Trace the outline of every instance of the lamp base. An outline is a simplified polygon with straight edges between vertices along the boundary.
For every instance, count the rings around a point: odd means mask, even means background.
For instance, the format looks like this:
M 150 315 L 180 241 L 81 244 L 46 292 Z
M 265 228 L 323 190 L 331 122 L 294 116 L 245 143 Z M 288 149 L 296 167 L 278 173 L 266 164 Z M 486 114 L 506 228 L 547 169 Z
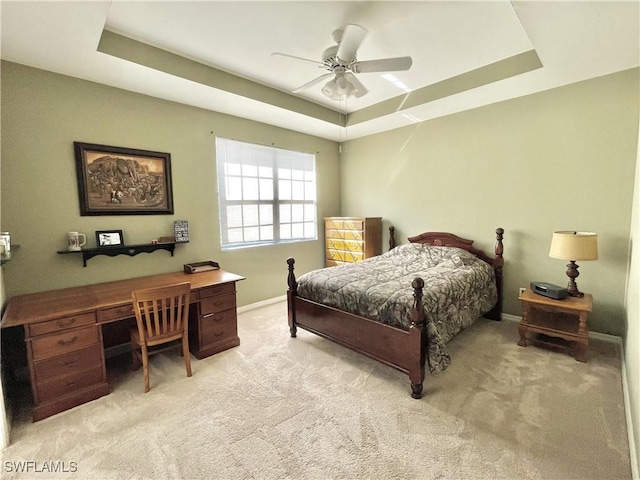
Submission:
M 568 265 L 567 263 L 567 269 L 566 273 L 569 278 L 569 282 L 567 288 L 569 295 L 575 297 L 583 297 L 584 293 L 579 291 L 575 280 L 579 275 L 578 269 L 579 267 L 572 259 Z

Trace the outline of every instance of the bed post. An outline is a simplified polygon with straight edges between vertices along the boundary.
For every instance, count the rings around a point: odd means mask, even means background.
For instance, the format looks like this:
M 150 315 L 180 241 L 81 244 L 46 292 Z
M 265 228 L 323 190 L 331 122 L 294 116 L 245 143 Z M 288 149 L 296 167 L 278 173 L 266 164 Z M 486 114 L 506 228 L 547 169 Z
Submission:
M 495 320 L 501 320 L 503 301 L 503 266 L 504 262 L 503 255 L 504 248 L 503 243 L 504 228 L 497 228 L 496 233 L 495 258 L 493 264 L 495 273 L 495 277 L 498 296 L 498 300 L 495 307 L 486 315 L 487 318 Z
M 414 290 L 414 301 L 411 313 L 412 328 L 418 329 L 419 333 L 418 339 L 419 343 L 418 347 L 420 351 L 419 360 L 419 364 L 408 372 L 411 384 L 412 398 L 417 399 L 422 398 L 423 384 L 425 373 L 425 363 L 427 351 L 427 342 L 426 319 L 422 297 L 423 293 L 424 282 L 422 278 L 416 276 L 411 285 Z
M 295 312 L 295 297 L 297 294 L 297 282 L 294 273 L 294 267 L 295 261 L 293 257 L 289 257 L 287 260 L 288 268 L 288 277 L 287 281 L 288 285 L 287 295 L 288 317 L 289 328 L 291 337 L 295 338 L 297 333 L 297 328 L 295 320 L 296 313 Z
M 395 248 L 396 247 L 395 232 L 395 227 L 391 226 L 389 228 L 389 250 L 391 250 Z

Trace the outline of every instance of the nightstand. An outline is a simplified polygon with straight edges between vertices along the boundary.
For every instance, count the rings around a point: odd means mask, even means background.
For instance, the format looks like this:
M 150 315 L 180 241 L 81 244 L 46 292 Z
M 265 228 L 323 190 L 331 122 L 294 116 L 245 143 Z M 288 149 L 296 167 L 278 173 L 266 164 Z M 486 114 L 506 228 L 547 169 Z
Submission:
M 567 350 L 578 361 L 587 362 L 588 336 L 588 316 L 592 309 L 592 295 L 586 294 L 582 297 L 570 297 L 560 300 L 553 299 L 537 294 L 528 289 L 519 296 L 523 306 L 523 316 L 518 328 L 520 338 L 518 345 L 526 347 L 528 340 L 534 343 L 539 343 L 555 349 Z

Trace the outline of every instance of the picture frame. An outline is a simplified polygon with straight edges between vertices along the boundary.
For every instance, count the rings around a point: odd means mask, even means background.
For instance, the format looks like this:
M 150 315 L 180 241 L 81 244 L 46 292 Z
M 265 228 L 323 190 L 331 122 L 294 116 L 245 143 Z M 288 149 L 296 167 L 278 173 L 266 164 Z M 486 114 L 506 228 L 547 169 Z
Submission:
M 95 231 L 97 249 L 98 248 L 103 248 L 120 247 L 124 246 L 124 240 L 122 230 L 105 230 L 103 231 Z
M 111 215 L 132 215 L 173 214 L 173 203 L 170 153 L 158 152 L 129 148 L 78 142 L 74 142 L 74 146 L 80 210 L 80 216 Z

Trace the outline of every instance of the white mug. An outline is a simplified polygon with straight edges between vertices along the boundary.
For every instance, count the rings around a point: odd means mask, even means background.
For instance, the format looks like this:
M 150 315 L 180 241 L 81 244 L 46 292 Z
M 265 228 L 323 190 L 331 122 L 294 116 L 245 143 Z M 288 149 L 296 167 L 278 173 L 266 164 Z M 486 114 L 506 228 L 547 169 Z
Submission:
M 68 232 L 68 250 L 73 251 L 77 251 L 82 249 L 80 248 L 86 244 L 86 235 L 82 233 L 76 232 Z

